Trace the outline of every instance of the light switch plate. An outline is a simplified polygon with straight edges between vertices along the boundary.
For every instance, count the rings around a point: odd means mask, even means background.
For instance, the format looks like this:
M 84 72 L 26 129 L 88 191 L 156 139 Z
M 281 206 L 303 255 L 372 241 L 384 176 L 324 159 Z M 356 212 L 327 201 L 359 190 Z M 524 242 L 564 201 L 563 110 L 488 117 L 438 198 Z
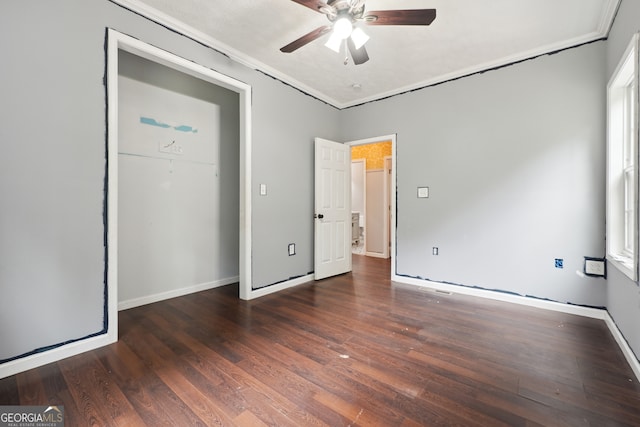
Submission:
M 417 192 L 418 199 L 419 198 L 428 198 L 429 196 L 429 187 L 418 187 Z
M 267 194 L 267 185 L 265 184 L 260 184 L 260 195 L 262 196 L 266 196 Z

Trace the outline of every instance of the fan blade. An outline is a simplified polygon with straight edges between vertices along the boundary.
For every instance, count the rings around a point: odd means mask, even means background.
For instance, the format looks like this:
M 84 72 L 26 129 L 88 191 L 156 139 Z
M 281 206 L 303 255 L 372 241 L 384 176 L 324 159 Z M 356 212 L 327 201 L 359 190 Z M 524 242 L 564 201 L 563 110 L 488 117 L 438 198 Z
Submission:
M 320 0 L 291 0 L 301 5 L 305 6 L 318 12 L 320 12 L 320 8 L 327 6 L 327 2 Z
M 415 10 L 396 10 L 374 11 L 369 11 L 364 15 L 363 20 L 369 25 L 428 25 L 432 23 L 436 17 L 436 9 L 417 9 Z
M 331 30 L 331 26 L 323 26 L 316 29 L 294 41 L 287 45 L 281 48 L 280 51 L 286 53 L 290 53 L 311 42 L 317 39 Z
M 359 65 L 364 63 L 368 61 L 369 57 L 366 50 L 364 45 L 357 50 L 354 43 L 350 36 L 347 40 L 348 47 L 352 57 L 355 65 Z

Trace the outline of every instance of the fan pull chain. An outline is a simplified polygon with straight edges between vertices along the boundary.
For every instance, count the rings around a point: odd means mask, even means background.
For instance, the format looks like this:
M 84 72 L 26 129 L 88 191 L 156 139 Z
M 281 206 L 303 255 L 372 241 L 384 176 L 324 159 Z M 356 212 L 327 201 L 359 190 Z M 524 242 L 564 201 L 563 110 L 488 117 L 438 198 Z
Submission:
M 345 58 L 343 62 L 344 66 L 348 65 L 349 59 L 348 47 L 347 43 L 347 39 L 345 39 L 343 45 L 344 46 Z

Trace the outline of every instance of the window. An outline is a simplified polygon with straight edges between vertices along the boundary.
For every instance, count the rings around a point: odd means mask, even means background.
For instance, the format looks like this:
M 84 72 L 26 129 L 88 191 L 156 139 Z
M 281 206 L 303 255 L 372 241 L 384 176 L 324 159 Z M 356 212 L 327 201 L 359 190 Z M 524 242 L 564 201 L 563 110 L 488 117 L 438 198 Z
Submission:
M 608 99 L 607 141 L 608 149 L 607 217 L 607 255 L 612 264 L 634 281 L 638 281 L 638 162 L 638 47 L 639 35 L 635 34 L 632 40 L 610 81 L 607 89 Z

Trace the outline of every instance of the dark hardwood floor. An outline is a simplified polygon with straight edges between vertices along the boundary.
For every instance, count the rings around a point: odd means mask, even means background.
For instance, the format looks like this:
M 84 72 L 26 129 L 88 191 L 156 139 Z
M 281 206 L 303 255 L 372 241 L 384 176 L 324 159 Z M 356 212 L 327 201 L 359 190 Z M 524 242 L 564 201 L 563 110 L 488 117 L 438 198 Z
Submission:
M 64 405 L 67 426 L 194 426 L 198 425 L 279 426 L 419 426 L 446 425 L 477 426 L 640 426 L 640 386 L 603 321 L 460 295 L 450 295 L 389 282 L 389 261 L 354 255 L 354 272 L 247 302 L 237 299 L 237 286 L 220 288 L 120 312 L 120 339 L 119 343 L 0 380 L 0 405 Z

